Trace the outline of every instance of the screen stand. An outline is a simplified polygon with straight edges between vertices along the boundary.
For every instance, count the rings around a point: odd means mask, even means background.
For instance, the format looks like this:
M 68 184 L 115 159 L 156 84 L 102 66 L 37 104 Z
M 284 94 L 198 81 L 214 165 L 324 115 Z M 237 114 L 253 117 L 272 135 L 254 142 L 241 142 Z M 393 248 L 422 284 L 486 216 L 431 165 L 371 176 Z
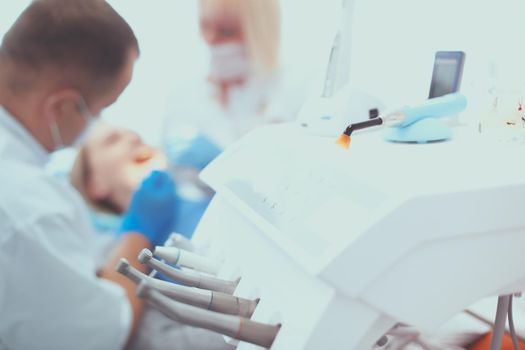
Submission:
M 385 140 L 392 142 L 415 143 L 423 143 L 440 141 L 444 141 L 452 138 L 452 130 L 443 119 L 425 118 L 405 127 L 391 127 L 386 129 L 383 136 Z

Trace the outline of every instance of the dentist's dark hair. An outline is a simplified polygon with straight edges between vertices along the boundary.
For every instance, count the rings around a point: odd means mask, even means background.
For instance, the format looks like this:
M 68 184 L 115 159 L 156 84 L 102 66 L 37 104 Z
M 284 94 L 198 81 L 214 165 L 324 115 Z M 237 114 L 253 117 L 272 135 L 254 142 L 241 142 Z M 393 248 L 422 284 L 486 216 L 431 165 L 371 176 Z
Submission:
M 56 72 L 57 78 L 67 84 L 80 90 L 88 96 L 110 87 L 114 80 L 122 70 L 132 49 L 138 53 L 138 42 L 131 28 L 125 20 L 104 0 L 34 0 L 23 12 L 5 35 L 0 47 L 0 63 L 4 62 L 11 67 L 12 74 L 7 74 L 7 85 L 14 92 L 22 92 L 30 88 L 39 73 L 46 71 Z

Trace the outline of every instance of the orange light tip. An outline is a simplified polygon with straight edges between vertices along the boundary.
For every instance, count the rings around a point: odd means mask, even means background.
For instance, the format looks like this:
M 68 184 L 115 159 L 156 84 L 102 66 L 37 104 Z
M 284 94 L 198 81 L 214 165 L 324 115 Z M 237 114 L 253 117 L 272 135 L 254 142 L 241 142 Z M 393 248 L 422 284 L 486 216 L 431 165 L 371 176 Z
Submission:
M 343 134 L 337 139 L 336 144 L 342 148 L 347 149 L 349 149 L 350 144 L 351 140 L 351 137 L 345 134 Z

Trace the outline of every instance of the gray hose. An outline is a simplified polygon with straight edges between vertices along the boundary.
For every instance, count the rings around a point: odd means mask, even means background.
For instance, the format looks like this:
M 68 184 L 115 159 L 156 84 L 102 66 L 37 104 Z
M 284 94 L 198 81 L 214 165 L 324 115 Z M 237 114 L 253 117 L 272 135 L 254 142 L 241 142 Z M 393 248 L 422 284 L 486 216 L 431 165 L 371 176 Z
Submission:
M 512 341 L 515 350 L 520 350 L 519 342 L 518 341 L 513 318 L 513 296 L 511 295 L 510 297 L 508 309 L 508 316 L 509 328 Z
M 495 321 L 494 324 L 493 335 L 491 341 L 490 350 L 500 350 L 505 330 L 505 327 L 509 306 L 511 295 L 505 295 L 498 298 L 498 303 Z

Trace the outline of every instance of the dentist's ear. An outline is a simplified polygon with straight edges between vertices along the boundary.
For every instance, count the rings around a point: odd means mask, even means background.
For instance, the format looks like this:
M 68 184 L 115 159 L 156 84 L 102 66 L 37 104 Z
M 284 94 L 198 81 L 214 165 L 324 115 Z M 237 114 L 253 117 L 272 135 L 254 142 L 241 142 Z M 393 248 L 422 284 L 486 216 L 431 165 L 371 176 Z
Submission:
M 63 89 L 51 93 L 44 99 L 42 109 L 43 117 L 47 123 L 49 123 L 63 119 L 64 117 L 68 117 L 77 112 L 77 102 L 81 95 L 77 90 L 71 89 Z

